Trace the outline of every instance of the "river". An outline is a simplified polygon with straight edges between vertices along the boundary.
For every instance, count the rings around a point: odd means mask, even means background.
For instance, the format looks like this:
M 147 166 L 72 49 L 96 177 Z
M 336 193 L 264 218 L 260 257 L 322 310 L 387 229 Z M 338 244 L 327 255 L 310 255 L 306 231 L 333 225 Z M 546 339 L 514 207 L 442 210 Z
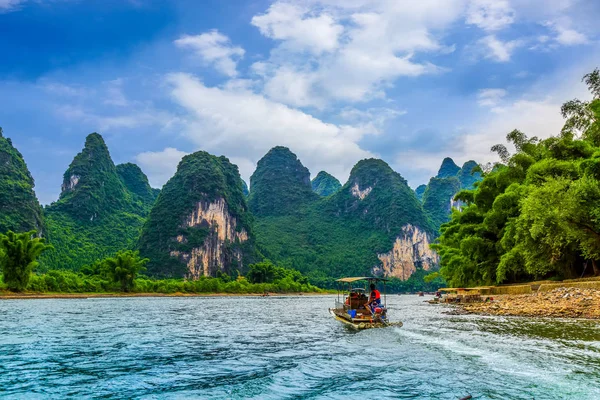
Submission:
M 403 320 L 404 327 L 352 332 L 331 317 L 326 310 L 333 302 L 333 296 L 261 297 L 222 297 L 0 300 L 0 398 L 127 398 L 278 399 L 457 399 L 470 394 L 476 399 L 600 399 L 600 323 L 590 321 L 523 319 L 519 318 L 449 315 L 447 306 L 427 305 L 419 296 L 388 296 L 391 320 Z

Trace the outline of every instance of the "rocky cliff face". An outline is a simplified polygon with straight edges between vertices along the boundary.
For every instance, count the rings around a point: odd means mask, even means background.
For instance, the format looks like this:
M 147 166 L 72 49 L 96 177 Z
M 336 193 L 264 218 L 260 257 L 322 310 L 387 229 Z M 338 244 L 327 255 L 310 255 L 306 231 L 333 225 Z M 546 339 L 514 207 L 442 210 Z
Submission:
M 34 181 L 21 154 L 13 145 L 10 139 L 4 137 L 0 127 L 0 233 L 5 233 L 9 230 L 20 232 L 32 230 L 37 230 L 39 235 L 44 231 L 43 225 L 42 210 L 34 192 Z
M 140 251 L 144 257 L 149 257 L 148 272 L 153 275 L 164 277 L 186 277 L 190 279 L 196 279 L 202 276 L 217 276 L 219 272 L 230 273 L 236 270 L 242 272 L 254 255 L 253 233 L 251 223 L 252 217 L 248 211 L 243 190 L 243 182 L 235 165 L 231 164 L 227 158 L 213 156 L 205 152 L 197 152 L 183 158 L 175 174 L 163 188 L 144 226 L 140 240 Z
M 402 231 L 397 237 L 393 244 L 393 248 L 389 252 L 377 255 L 382 264 L 373 268 L 373 274 L 388 277 L 394 277 L 403 280 L 407 280 L 418 268 L 422 268 L 428 271 L 438 267 L 439 261 L 439 257 L 434 251 L 430 249 L 430 239 L 428 234 L 417 227 L 407 223 L 402 229 Z
M 197 279 L 202 276 L 215 276 L 218 271 L 222 271 L 230 264 L 235 261 L 240 268 L 244 269 L 243 255 L 241 250 L 237 248 L 230 253 L 226 252 L 224 248 L 228 243 L 239 244 L 248 241 L 248 232 L 242 228 L 238 230 L 238 220 L 229 213 L 225 199 L 219 198 L 212 202 L 199 202 L 193 212 L 186 219 L 181 228 L 195 228 L 202 227 L 207 228 L 208 232 L 201 247 L 193 247 L 188 252 L 177 250 L 171 251 L 171 256 L 178 258 L 187 265 L 188 272 L 185 276 L 189 279 Z M 176 237 L 177 242 L 183 244 L 188 242 L 187 236 L 181 234 Z M 233 260 L 228 258 L 233 256 Z

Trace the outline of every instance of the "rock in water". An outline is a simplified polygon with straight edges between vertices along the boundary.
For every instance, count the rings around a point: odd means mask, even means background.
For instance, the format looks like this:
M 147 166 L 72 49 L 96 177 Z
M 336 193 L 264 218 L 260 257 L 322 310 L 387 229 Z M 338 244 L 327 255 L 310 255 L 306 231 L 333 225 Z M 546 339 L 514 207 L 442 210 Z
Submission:
M 197 152 L 183 158 L 179 165 L 176 173 L 163 188 L 144 226 L 139 244 L 141 255 L 149 258 L 148 273 L 155 276 L 168 277 L 184 277 L 196 279 L 202 276 L 217 276 L 218 272 L 231 273 L 237 270 L 241 272 L 254 256 L 253 234 L 251 223 L 252 218 L 248 210 L 243 192 L 243 183 L 237 167 L 224 157 L 217 157 L 204 152 Z
M 320 171 L 317 175 L 311 182 L 312 187 L 313 191 L 321 196 L 328 196 L 338 191 L 342 186 L 340 182 L 335 177 L 324 171 Z
M 17 232 L 24 232 L 36 229 L 40 235 L 44 233 L 42 214 L 42 210 L 34 191 L 34 181 L 21 154 L 12 144 L 11 140 L 3 137 L 3 132 L 0 127 L 0 233 L 5 233 L 10 230 Z
M 64 175 L 60 199 L 46 208 L 45 213 L 49 243 L 54 245 L 55 251 L 44 253 L 41 260 L 44 267 L 54 269 L 59 268 L 76 269 L 112 255 L 121 250 L 134 248 L 145 217 L 148 213 L 151 205 L 150 194 L 145 192 L 146 176 L 134 165 L 120 167 L 121 176 L 113 162 L 108 149 L 101 135 L 94 133 L 87 137 L 82 151 L 76 155 Z
M 256 170 L 250 179 L 250 192 L 248 200 L 248 205 L 253 214 L 257 216 L 270 216 L 291 214 L 301 207 L 317 200 L 319 196 L 313 192 L 310 180 L 310 172 L 300 161 L 295 154 L 285 147 L 278 146 L 273 148 L 258 162 Z

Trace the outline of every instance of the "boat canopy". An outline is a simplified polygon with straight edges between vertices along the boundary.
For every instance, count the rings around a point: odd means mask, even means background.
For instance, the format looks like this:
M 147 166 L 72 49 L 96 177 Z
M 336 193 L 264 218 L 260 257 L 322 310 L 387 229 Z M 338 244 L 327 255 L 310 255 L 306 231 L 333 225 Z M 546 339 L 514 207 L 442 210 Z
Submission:
M 370 277 L 349 277 L 345 278 L 342 278 L 335 281 L 337 282 L 350 283 L 363 280 L 369 280 L 382 281 L 386 281 L 388 280 L 384 278 Z

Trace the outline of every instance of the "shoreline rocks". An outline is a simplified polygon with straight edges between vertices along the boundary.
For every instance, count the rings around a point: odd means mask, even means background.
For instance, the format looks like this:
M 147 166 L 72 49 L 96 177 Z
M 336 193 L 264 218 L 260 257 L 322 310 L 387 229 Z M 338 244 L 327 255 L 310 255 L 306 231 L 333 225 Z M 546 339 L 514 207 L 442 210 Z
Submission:
M 468 313 L 473 314 L 494 315 L 536 317 L 571 318 L 600 319 L 600 290 L 594 289 L 585 289 L 570 287 L 561 287 L 548 292 L 540 292 L 524 295 L 503 295 L 494 297 L 494 301 L 483 303 L 476 303 L 460 304 L 461 308 Z

